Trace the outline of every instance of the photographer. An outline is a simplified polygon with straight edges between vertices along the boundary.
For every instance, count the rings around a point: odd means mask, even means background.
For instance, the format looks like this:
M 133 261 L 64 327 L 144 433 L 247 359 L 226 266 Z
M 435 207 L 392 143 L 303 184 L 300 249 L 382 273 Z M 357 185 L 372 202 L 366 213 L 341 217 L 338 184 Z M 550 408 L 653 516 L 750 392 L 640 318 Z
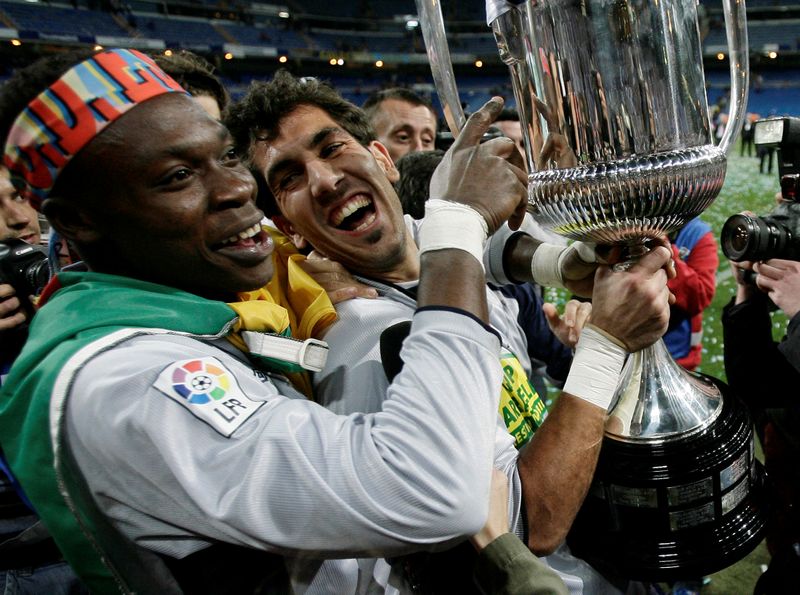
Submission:
M 11 183 L 8 169 L 0 164 L 0 340 L 0 383 L 22 347 L 27 335 L 27 323 L 34 313 L 34 305 L 31 298 L 39 293 L 51 276 L 46 249 L 39 246 L 42 237 L 38 215 L 27 199 L 21 197 Z
M 768 593 L 794 583 L 800 576 L 800 562 L 794 546 L 800 541 L 800 471 L 796 466 L 800 453 L 800 405 L 795 391 L 786 388 L 796 387 L 800 377 L 800 291 L 800 262 L 780 259 L 770 259 L 763 262 L 732 262 L 737 278 L 737 292 L 735 298 L 723 309 L 724 355 L 726 374 L 729 383 L 750 408 L 764 452 L 765 464 L 771 485 L 771 510 L 766 540 L 772 559 L 769 569 L 759 581 L 755 593 Z M 771 313 L 775 303 L 790 319 L 783 341 L 773 341 Z
M 39 244 L 41 237 L 37 213 L 26 200 L 20 198 L 11 183 L 8 170 L 0 165 L 0 240 L 19 239 L 34 245 Z M 0 337 L 2 337 L 2 360 L 0 373 L 5 375 L 7 360 L 7 351 L 12 348 L 10 334 L 26 322 L 26 316 L 15 290 L 4 278 L 0 277 Z
M 764 452 L 765 465 L 770 483 L 769 498 L 770 514 L 766 540 L 772 559 L 769 568 L 759 580 L 754 593 L 786 592 L 800 577 L 800 472 L 797 463 L 800 452 L 800 405 L 795 390 L 786 390 L 800 382 L 800 256 L 797 231 L 800 227 L 800 206 L 797 193 L 800 174 L 794 170 L 796 161 L 792 139 L 800 120 L 787 118 L 771 140 L 778 139 L 781 195 L 773 212 L 763 218 L 747 213 L 731 216 L 724 226 L 721 239 L 724 252 L 731 262 L 737 281 L 736 295 L 723 310 L 724 361 L 728 382 L 750 408 Z M 782 341 L 773 341 L 771 311 L 781 309 L 790 320 Z M 756 123 L 756 144 L 761 146 L 759 130 L 760 121 Z
M 80 593 L 84 591 L 75 575 L 64 561 L 54 542 L 24 498 L 9 471 L 0 451 L 0 593 L 17 593 L 21 595 L 43 593 Z M 15 276 L 2 273 L 19 269 L 20 261 L 24 270 L 37 266 L 37 262 L 17 255 L 22 241 L 37 247 L 41 239 L 38 215 L 29 202 L 18 194 L 11 183 L 8 169 L 0 165 L 0 241 L 4 242 L 0 264 L 0 386 L 4 379 L 27 337 L 27 323 L 33 311 L 33 305 L 12 285 Z M 42 252 L 29 253 L 46 267 L 46 255 Z

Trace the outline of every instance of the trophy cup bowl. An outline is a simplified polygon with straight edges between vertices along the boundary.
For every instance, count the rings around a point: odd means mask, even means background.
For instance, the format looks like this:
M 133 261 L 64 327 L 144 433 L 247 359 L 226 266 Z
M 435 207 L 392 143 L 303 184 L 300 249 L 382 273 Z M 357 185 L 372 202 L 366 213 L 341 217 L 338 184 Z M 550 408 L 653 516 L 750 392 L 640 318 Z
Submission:
M 748 60 L 744 2 L 724 0 L 732 80 L 729 121 L 719 145 L 714 144 L 710 128 L 695 0 L 487 0 L 487 21 L 492 29 L 501 59 L 508 66 L 523 133 L 529 177 L 529 210 L 538 223 L 570 239 L 625 246 L 630 263 L 647 250 L 647 242 L 676 230 L 704 211 L 719 193 L 725 178 L 727 150 L 741 129 L 746 105 Z M 735 562 L 759 544 L 765 520 L 762 502 L 763 470 L 754 457 L 752 428 L 745 409 L 720 380 L 680 369 L 661 341 L 628 357 L 611 407 L 594 482 L 568 540 L 574 552 L 611 576 L 646 581 L 667 581 L 712 573 Z M 449 127 L 455 136 L 465 121 L 455 83 L 439 0 L 416 0 L 432 72 Z

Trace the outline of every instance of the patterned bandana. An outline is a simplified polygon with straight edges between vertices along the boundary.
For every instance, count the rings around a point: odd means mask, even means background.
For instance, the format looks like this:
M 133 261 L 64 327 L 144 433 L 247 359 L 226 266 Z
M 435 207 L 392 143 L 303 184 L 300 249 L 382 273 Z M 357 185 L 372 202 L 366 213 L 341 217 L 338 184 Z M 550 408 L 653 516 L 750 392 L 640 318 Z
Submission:
M 60 172 L 75 155 L 107 126 L 136 105 L 164 93 L 185 91 L 147 56 L 135 50 L 115 49 L 97 54 L 73 67 L 47 89 L 38 95 L 15 120 L 5 145 L 3 163 L 10 171 L 13 179 L 22 181 L 20 192 L 37 210 L 52 188 Z

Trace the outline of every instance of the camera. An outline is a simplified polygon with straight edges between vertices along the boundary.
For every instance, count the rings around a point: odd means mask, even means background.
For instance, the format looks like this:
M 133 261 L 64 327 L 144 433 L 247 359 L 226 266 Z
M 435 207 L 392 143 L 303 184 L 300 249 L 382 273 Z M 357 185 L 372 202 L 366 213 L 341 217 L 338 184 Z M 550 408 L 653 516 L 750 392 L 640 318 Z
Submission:
M 800 197 L 798 193 L 800 186 L 800 118 L 784 117 L 756 121 L 754 125 L 754 145 L 765 147 L 777 147 L 781 193 L 781 201 L 771 213 L 762 217 L 737 214 L 728 218 L 721 231 L 721 246 L 726 257 L 733 261 L 760 261 L 776 258 L 800 261 Z
M 12 238 L 0 241 L 0 283 L 11 284 L 22 304 L 29 304 L 28 297 L 38 295 L 50 279 L 51 271 L 46 250 L 41 246 L 29 244 L 19 239 Z

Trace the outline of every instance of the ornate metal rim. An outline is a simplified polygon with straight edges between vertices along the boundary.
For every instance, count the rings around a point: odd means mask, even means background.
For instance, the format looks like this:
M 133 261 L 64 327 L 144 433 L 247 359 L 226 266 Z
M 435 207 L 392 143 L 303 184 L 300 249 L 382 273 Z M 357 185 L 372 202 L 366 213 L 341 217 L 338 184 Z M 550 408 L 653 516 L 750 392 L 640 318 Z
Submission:
M 725 154 L 713 144 L 697 147 L 571 168 L 540 171 L 529 175 L 529 210 L 539 222 L 557 233 L 575 239 L 615 244 L 637 244 L 647 238 L 669 233 L 699 214 L 709 206 L 720 190 L 724 181 L 726 166 Z

